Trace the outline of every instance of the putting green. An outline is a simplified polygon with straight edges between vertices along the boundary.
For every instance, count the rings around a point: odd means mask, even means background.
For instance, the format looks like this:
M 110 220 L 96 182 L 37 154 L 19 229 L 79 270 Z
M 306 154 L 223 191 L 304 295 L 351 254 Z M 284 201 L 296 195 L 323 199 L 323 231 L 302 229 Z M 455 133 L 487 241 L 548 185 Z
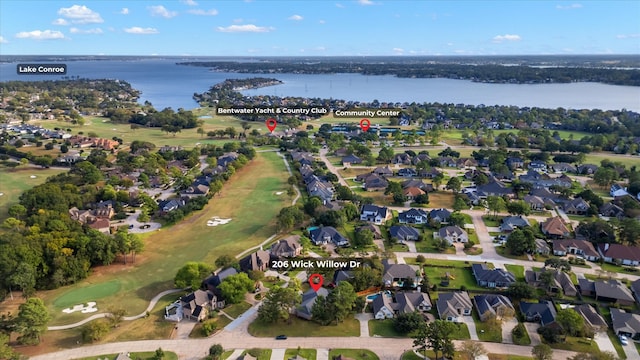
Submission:
M 121 284 L 118 278 L 107 282 L 80 287 L 68 292 L 54 300 L 53 304 L 57 308 L 63 309 L 78 304 L 82 304 L 91 301 L 97 301 L 97 300 L 117 293 L 121 289 Z

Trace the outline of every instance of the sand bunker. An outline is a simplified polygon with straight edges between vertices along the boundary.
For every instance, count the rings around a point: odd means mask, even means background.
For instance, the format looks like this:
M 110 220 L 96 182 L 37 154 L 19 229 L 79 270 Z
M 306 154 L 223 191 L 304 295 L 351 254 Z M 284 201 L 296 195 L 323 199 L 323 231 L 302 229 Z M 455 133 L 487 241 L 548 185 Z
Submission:
M 228 223 L 232 220 L 231 218 L 227 219 L 223 219 L 216 216 L 213 217 L 207 221 L 207 226 L 214 226 L 223 225 Z
M 63 309 L 62 312 L 68 314 L 79 311 L 82 313 L 89 313 L 96 312 L 99 310 L 96 306 L 96 302 L 89 302 L 85 305 L 83 304 L 75 305 L 70 308 Z
M 276 195 L 281 195 L 285 192 L 283 192 L 279 191 L 281 192 L 276 192 Z
M 31 179 L 34 179 L 38 176 L 33 175 L 30 176 Z

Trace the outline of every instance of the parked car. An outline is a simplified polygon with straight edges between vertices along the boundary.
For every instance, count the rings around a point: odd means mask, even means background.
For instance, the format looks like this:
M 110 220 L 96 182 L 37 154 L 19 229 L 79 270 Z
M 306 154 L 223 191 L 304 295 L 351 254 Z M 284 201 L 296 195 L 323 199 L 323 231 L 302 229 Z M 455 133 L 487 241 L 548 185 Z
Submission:
M 277 340 L 286 340 L 287 338 L 287 336 L 283 334 L 281 335 L 279 335 L 274 338 Z
M 623 335 L 619 335 L 619 337 L 621 344 L 626 346 L 627 344 L 628 346 L 628 341 L 627 337 Z

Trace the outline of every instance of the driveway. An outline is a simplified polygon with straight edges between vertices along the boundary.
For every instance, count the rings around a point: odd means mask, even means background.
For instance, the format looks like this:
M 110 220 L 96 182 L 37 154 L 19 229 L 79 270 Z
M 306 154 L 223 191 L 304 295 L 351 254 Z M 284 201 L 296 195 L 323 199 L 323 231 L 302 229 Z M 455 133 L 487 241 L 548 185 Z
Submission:
M 537 329 L 541 326 L 538 323 L 524 322 L 525 328 L 526 328 L 528 333 L 531 340 L 531 346 L 535 346 L 540 344 L 541 340 L 540 336 L 537 332 Z
M 356 315 L 355 313 L 355 318 L 359 321 L 360 325 L 360 337 L 369 337 L 369 331 L 368 322 L 373 319 L 373 314 L 369 313 L 357 313 Z
M 622 346 L 626 355 L 628 360 L 635 359 L 640 359 L 640 354 L 637 349 L 633 341 L 631 339 L 628 346 Z
M 609 351 L 615 354 L 617 354 L 615 348 L 612 343 L 611 339 L 609 337 L 606 332 L 596 332 L 594 338 L 594 339 L 600 350 L 601 351 Z M 631 357 L 627 356 L 628 359 L 632 359 Z M 634 347 L 635 349 L 634 345 L 629 347 Z
M 513 318 L 505 322 L 503 319 L 502 326 L 502 342 L 508 344 L 513 344 L 512 330 L 513 330 L 518 323 L 517 318 Z
M 479 340 L 475 323 L 472 316 L 464 316 L 461 318 L 463 318 L 462 322 L 467 325 L 468 331 L 469 329 L 470 339 L 473 340 Z
M 272 349 L 271 360 L 284 360 L 285 356 L 286 349 Z

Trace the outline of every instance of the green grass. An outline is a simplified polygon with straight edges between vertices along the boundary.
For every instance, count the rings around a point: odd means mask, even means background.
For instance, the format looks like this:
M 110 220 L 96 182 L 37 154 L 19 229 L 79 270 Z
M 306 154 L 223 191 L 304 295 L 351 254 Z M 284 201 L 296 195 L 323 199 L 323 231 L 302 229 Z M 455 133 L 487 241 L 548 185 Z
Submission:
M 308 360 L 315 360 L 317 356 L 317 350 L 315 349 L 288 349 L 285 351 L 285 355 L 284 360 L 287 360 L 294 357 L 298 355 Z
M 9 168 L 0 166 L 0 191 L 3 195 L 0 198 L 0 223 L 8 217 L 8 209 L 19 202 L 19 196 L 25 191 L 37 185 L 44 183 L 46 178 L 69 171 L 65 169 L 39 168 L 21 165 L 15 168 Z M 35 175 L 35 179 L 30 177 Z
M 237 304 L 233 304 L 229 306 L 224 308 L 223 311 L 230 316 L 234 318 L 236 318 L 246 311 L 250 308 L 251 308 L 251 304 L 248 303 L 244 301 L 241 302 Z
M 287 174 L 282 160 L 276 153 L 258 153 L 254 160 L 238 171 L 225 185 L 220 196 L 214 197 L 203 210 L 196 212 L 181 222 L 167 229 L 162 229 L 145 236 L 146 249 L 144 253 L 140 254 L 136 264 L 127 266 L 115 265 L 121 269 L 112 271 L 108 269 L 98 277 L 92 276 L 76 285 L 40 293 L 48 306 L 53 317 L 52 325 L 69 323 L 69 317 L 59 312 L 64 308 L 54 301 L 60 297 L 67 298 L 69 292 L 74 292 L 79 288 L 94 284 L 113 281 L 119 283 L 119 291 L 104 297 L 93 296 L 92 300 L 99 301 L 103 308 L 111 304 L 119 304 L 123 298 L 127 298 L 127 307 L 132 314 L 142 312 L 148 304 L 149 300 L 159 292 L 173 287 L 173 279 L 178 269 L 188 261 L 203 261 L 212 264 L 216 258 L 225 254 L 234 256 L 246 249 L 262 242 L 276 232 L 275 217 L 281 208 L 291 203 L 287 197 L 274 194 L 280 191 L 286 191 Z M 213 216 L 233 219 L 229 224 L 216 227 L 208 227 L 205 222 Z M 71 300 L 77 296 L 70 295 Z
M 338 325 L 333 324 L 326 326 L 319 325 L 318 323 L 298 318 L 292 315 L 290 318 L 290 323 L 279 322 L 275 324 L 269 324 L 263 323 L 257 320 L 251 323 L 248 330 L 251 335 L 258 337 L 274 337 L 283 334 L 291 337 L 296 336 L 325 337 L 337 337 L 360 336 L 360 328 L 359 321 L 350 316 L 343 322 Z
M 512 272 L 515 276 L 517 281 L 525 282 L 524 273 L 524 266 L 519 265 L 505 264 L 505 267 L 507 271 Z
M 272 352 L 272 349 L 265 349 L 251 348 L 253 349 L 244 350 L 243 355 L 248 353 L 249 354 L 257 358 L 257 360 L 270 360 Z
M 226 350 L 228 351 L 224 351 L 220 358 L 222 359 L 220 360 L 225 360 L 231 356 L 233 354 L 234 350 Z
M 329 353 L 329 359 L 332 359 L 337 356 L 340 355 L 354 359 L 359 360 L 375 360 L 380 358 L 370 350 L 364 349 L 331 349 Z
M 525 328 L 525 331 L 523 331 L 523 335 L 520 337 L 513 337 L 513 340 L 514 344 L 519 345 L 529 345 L 531 344 L 531 340 L 528 331 L 527 332 Z M 510 329 L 511 332 L 514 329 Z
M 440 250 L 436 245 L 433 235 L 433 229 L 427 227 L 425 234 L 425 239 L 421 241 L 416 241 L 415 243 L 417 252 L 424 253 L 436 253 L 455 254 L 455 248 L 452 246 L 448 246 L 444 251 L 440 251 Z
M 596 342 L 591 340 L 587 338 L 579 338 L 567 336 L 563 342 L 557 343 L 547 344 L 555 349 L 558 349 L 571 351 L 587 353 L 597 353 L 599 350 Z
M 618 358 L 623 360 L 627 358 L 626 354 L 619 339 L 618 338 L 614 333 L 612 329 L 607 329 L 607 334 L 611 342 L 615 349 L 618 356 Z M 632 342 L 637 345 L 638 347 L 638 343 Z
M 142 360 L 153 359 L 155 358 L 155 352 L 132 352 L 129 356 L 133 359 L 138 359 Z M 78 358 L 78 360 L 96 360 L 103 359 L 114 360 L 119 354 L 108 354 L 106 355 L 102 355 L 90 357 Z M 168 351 L 164 351 L 164 356 L 165 354 L 164 360 L 177 360 L 178 358 L 177 354 Z
M 407 337 L 407 335 L 397 331 L 394 327 L 394 319 L 385 319 L 383 320 L 371 320 L 368 322 L 369 332 L 369 336 L 373 336 L 388 337 L 394 338 Z
M 477 285 L 470 268 L 470 264 L 464 264 L 464 262 L 458 261 L 437 260 L 428 258 L 426 263 L 431 266 L 424 266 L 425 273 L 428 278 L 431 285 L 436 285 L 441 288 L 440 283 L 447 272 L 455 278 L 449 280 L 449 284 L 446 288 L 459 288 L 464 285 L 468 289 L 483 289 Z M 449 265 L 456 266 L 452 268 L 440 267 L 443 265 L 447 266 Z
M 520 255 L 512 255 L 508 249 L 504 246 L 498 246 L 496 247 L 495 248 L 497 253 L 501 256 L 512 259 L 523 260 L 528 260 L 528 258 L 526 254 Z
M 638 269 L 633 267 L 621 266 L 613 264 L 607 263 L 600 264 L 600 265 L 603 271 L 612 272 L 626 274 L 630 274 L 637 275 L 638 273 Z
M 500 222 L 501 218 L 499 215 L 496 219 L 493 215 L 484 215 L 483 214 L 482 219 L 487 227 L 498 227 L 500 226 Z
M 85 286 L 77 285 L 74 289 L 55 299 L 53 305 L 60 308 L 68 307 L 77 304 L 82 304 L 99 298 L 103 298 L 115 294 L 120 290 L 121 284 L 119 281 L 114 279 L 110 281 Z
M 216 329 L 214 333 L 221 330 L 231 322 L 231 320 L 225 316 L 220 314 L 216 314 L 218 315 L 214 318 L 205 320 L 204 322 L 212 322 L 216 324 Z M 189 338 L 203 338 L 208 337 L 203 330 L 203 322 L 198 322 L 194 327 L 189 335 Z
M 474 307 L 472 314 L 473 319 L 476 326 L 476 330 L 478 337 L 480 341 L 502 343 L 502 332 L 500 326 L 492 327 L 486 322 L 481 321 L 478 314 L 476 309 Z
M 470 334 L 467 325 L 463 323 L 454 323 L 457 327 L 456 331 L 455 332 L 451 334 L 451 339 L 458 340 L 469 340 L 470 338 Z

